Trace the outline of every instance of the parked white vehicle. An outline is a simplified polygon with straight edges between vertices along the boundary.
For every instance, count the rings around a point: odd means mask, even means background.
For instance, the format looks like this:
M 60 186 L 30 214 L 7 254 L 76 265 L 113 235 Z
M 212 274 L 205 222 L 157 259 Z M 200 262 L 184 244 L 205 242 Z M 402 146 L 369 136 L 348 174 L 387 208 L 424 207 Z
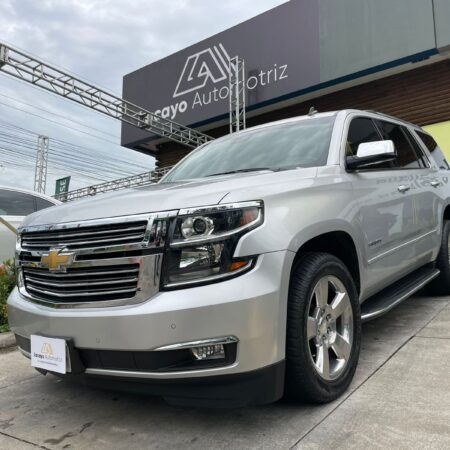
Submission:
M 9 224 L 14 228 L 18 227 L 26 216 L 32 213 L 61 203 L 61 202 L 45 195 L 19 188 L 5 187 L 0 186 L 0 218 L 4 219 Z M 13 230 L 0 221 L 0 263 L 8 259 L 14 259 L 16 236 Z

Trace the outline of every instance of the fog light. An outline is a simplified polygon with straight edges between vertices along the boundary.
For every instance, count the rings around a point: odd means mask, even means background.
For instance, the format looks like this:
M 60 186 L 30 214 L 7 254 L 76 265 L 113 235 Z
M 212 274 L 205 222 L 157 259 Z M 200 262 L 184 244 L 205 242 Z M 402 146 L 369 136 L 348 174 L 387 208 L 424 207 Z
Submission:
M 196 347 L 191 348 L 191 351 L 196 360 L 224 359 L 225 355 L 224 346 L 221 344 L 217 344 L 213 345 L 209 345 Z

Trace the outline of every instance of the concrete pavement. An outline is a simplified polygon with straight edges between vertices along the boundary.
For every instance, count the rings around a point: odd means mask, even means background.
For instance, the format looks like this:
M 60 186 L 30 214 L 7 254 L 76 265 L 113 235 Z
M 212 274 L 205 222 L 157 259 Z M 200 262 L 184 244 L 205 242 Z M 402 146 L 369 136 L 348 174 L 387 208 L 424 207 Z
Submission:
M 363 328 L 363 341 L 360 364 L 351 388 L 343 397 L 328 405 L 318 406 L 278 403 L 261 407 L 227 410 L 211 410 L 171 407 L 159 399 L 80 387 L 51 376 L 42 377 L 30 367 L 28 361 L 15 350 L 0 352 L 0 449 L 56 449 L 129 448 L 182 449 L 313 448 L 409 448 L 450 448 L 450 297 L 432 298 L 418 296 L 410 299 L 383 318 L 366 324 Z

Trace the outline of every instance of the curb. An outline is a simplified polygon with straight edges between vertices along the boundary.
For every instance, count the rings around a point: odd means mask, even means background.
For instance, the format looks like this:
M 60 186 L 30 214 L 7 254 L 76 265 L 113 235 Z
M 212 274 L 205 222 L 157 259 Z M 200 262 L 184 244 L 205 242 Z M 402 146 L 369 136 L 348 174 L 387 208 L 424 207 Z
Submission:
M 16 346 L 16 342 L 15 337 L 13 332 L 8 332 L 4 333 L 0 333 L 0 349 L 3 349 Z

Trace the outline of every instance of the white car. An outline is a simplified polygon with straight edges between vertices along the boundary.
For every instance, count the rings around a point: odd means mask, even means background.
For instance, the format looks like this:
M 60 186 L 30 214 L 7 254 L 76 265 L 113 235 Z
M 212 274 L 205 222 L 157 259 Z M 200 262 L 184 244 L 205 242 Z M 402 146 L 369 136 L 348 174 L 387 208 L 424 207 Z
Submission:
M 0 217 L 9 223 L 12 227 L 17 228 L 22 222 L 27 215 L 45 208 L 60 204 L 61 202 L 45 195 L 23 189 L 8 187 L 4 187 L 0 186 Z M 15 233 L 0 221 L 0 263 L 14 258 L 16 237 Z

